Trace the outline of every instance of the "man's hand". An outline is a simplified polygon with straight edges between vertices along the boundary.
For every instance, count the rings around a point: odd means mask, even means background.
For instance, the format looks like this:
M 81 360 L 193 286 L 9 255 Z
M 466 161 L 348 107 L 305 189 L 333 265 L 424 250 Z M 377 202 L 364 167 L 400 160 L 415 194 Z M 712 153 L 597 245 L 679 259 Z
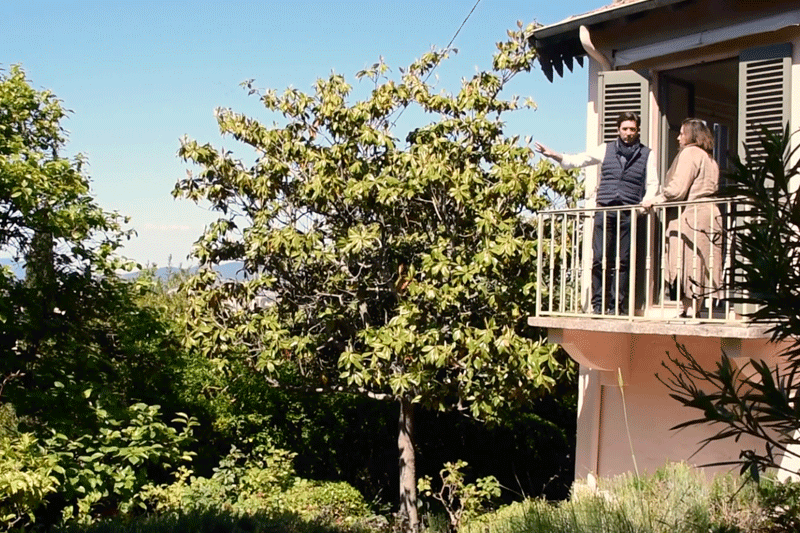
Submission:
M 562 157 L 561 153 L 556 152 L 542 144 L 538 142 L 534 142 L 534 150 L 544 156 L 561 163 Z

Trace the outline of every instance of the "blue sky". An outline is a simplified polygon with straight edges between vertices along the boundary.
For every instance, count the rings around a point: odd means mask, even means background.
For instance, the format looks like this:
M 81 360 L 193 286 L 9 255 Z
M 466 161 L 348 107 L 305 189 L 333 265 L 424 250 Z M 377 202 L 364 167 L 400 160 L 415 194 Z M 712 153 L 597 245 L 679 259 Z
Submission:
M 71 134 L 68 155 L 80 152 L 87 155 L 94 194 L 100 206 L 129 216 L 138 236 L 126 245 L 123 254 L 141 263 L 188 265 L 191 246 L 215 215 L 187 200 L 174 200 L 169 192 L 189 167 L 176 157 L 180 139 L 183 135 L 229 149 L 247 159 L 250 155 L 233 141 L 219 136 L 213 112 L 216 107 L 229 107 L 270 123 L 274 120 L 238 84 L 252 78 L 260 88 L 311 90 L 314 81 L 334 71 L 344 75 L 358 93 L 360 84 L 353 75 L 382 57 L 395 73 L 434 46 L 445 47 L 475 4 L 475 0 L 379 1 L 362 0 L 273 2 L 137 1 L 67 1 L 5 0 L 0 7 L 0 68 L 21 63 L 35 88 L 52 90 L 74 114 L 64 124 Z M 563 0 L 556 2 L 504 0 L 481 0 L 454 43 L 459 52 L 438 69 L 440 87 L 456 91 L 460 79 L 489 68 L 496 45 L 518 21 L 548 24 L 603 6 L 611 0 Z M 577 69 L 551 84 L 537 69 L 514 80 L 512 93 L 532 97 L 539 107 L 537 111 L 523 111 L 509 116 L 507 132 L 534 137 L 561 151 L 580 151 L 585 145 L 586 69 Z

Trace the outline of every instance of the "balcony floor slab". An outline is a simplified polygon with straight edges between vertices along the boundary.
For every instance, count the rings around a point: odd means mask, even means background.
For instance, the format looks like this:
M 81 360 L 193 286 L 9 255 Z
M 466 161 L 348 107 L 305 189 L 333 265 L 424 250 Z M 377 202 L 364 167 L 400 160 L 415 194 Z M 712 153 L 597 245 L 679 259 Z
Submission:
M 736 324 L 724 323 L 704 322 L 700 319 L 684 319 L 680 318 L 651 320 L 635 317 L 631 319 L 624 318 L 582 317 L 528 317 L 529 326 L 551 329 L 574 330 L 640 335 L 707 337 L 746 339 L 767 339 L 771 336 L 768 332 L 769 325 L 741 323 Z

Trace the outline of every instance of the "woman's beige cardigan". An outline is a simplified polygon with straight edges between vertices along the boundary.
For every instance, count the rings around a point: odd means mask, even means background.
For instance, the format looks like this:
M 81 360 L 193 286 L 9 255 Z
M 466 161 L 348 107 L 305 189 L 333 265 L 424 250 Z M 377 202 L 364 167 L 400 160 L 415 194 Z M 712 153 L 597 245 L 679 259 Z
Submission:
M 722 222 L 719 208 L 713 203 L 703 203 L 699 205 L 680 207 L 680 216 L 670 221 L 667 227 L 667 273 L 669 281 L 679 280 L 680 298 L 699 298 L 705 296 L 719 297 L 717 292 L 721 284 L 722 270 Z M 679 151 L 668 171 L 664 191 L 654 199 L 654 204 L 674 201 L 694 201 L 714 195 L 718 191 L 719 168 L 716 162 L 707 152 L 695 145 L 688 145 Z

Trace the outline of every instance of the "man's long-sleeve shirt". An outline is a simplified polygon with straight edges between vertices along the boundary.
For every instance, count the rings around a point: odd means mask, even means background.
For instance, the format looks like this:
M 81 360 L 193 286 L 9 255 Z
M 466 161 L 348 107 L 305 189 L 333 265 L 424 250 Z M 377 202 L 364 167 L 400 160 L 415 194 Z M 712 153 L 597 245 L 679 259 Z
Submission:
M 562 154 L 561 167 L 567 170 L 575 168 L 582 168 L 602 163 L 606 153 L 608 144 L 604 143 L 592 149 L 576 154 Z M 646 178 L 645 193 L 642 201 L 655 197 L 659 191 L 659 181 L 657 170 L 656 159 L 651 152 L 646 165 Z M 586 199 L 594 198 L 599 180 L 592 191 L 586 191 Z

